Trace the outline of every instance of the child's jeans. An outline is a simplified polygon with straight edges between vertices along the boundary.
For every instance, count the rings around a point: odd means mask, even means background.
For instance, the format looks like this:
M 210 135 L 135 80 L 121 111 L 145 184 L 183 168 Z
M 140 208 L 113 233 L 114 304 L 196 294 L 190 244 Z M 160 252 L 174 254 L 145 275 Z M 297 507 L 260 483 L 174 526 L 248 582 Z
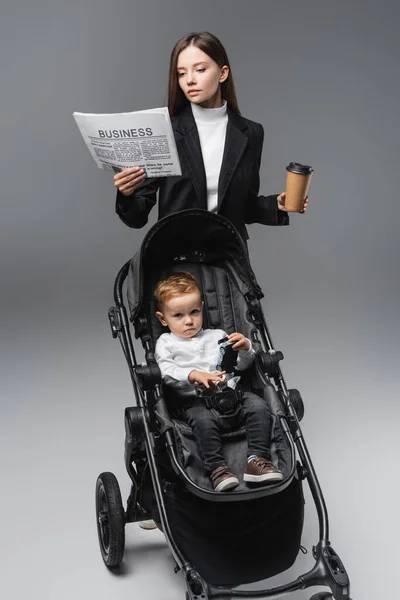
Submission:
M 226 460 L 223 455 L 220 433 L 221 429 L 220 423 L 212 411 L 205 406 L 203 400 L 193 400 L 192 405 L 185 407 L 180 416 L 192 429 L 200 452 L 204 461 L 204 469 L 211 473 L 218 467 L 226 465 Z M 270 461 L 271 413 L 265 401 L 258 396 L 250 392 L 244 392 L 243 397 L 241 415 L 241 425 L 245 424 L 248 448 L 248 456 L 254 455 L 263 457 Z

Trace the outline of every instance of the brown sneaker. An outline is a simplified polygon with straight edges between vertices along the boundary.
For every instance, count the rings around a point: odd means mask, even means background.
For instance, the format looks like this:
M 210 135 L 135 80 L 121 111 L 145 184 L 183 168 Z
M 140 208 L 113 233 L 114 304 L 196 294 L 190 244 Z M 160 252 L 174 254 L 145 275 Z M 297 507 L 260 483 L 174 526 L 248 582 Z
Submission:
M 222 466 L 215 469 L 210 475 L 215 491 L 219 492 L 229 490 L 235 488 L 239 485 L 239 481 L 237 477 L 230 472 L 226 466 Z
M 253 483 L 268 482 L 276 482 L 283 479 L 283 474 L 273 465 L 271 461 L 259 456 L 258 456 L 249 462 L 248 462 L 246 470 L 244 474 L 244 481 Z

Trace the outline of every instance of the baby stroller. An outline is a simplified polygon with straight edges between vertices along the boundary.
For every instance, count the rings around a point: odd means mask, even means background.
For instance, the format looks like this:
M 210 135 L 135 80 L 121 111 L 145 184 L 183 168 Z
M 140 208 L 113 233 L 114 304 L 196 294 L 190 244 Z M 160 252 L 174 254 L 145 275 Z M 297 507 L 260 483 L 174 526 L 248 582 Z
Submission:
M 110 471 L 99 475 L 96 485 L 96 509 L 99 544 L 104 562 L 110 568 L 118 566 L 124 557 L 125 524 L 153 518 L 164 534 L 176 563 L 175 572 L 181 571 L 186 581 L 186 600 L 233 598 L 267 598 L 314 586 L 327 586 L 329 591 L 314 594 L 311 600 L 350 600 L 349 580 L 345 568 L 330 543 L 327 511 L 320 487 L 299 425 L 304 413 L 302 398 L 296 389 L 287 389 L 280 368 L 282 353 L 274 349 L 264 318 L 260 301 L 263 295 L 250 265 L 246 246 L 238 232 L 227 219 L 204 210 L 194 209 L 171 215 L 157 222 L 147 234 L 137 255 L 123 266 L 116 279 L 114 290 L 115 305 L 108 310 L 113 338 L 118 337 L 127 361 L 133 385 L 135 406 L 125 408 L 125 465 L 131 481 L 131 491 L 124 511 L 118 481 Z M 218 328 L 228 332 L 239 331 L 251 340 L 257 359 L 242 376 L 251 390 L 265 399 L 273 416 L 271 459 L 285 475 L 282 481 L 255 487 L 242 480 L 234 491 L 215 492 L 205 473 L 191 429 L 174 415 L 174 404 L 185 391 L 163 384 L 154 356 L 155 342 L 164 330 L 155 315 L 154 288 L 160 277 L 178 271 L 188 271 L 200 282 L 204 303 L 204 328 Z M 254 591 L 238 590 L 237 586 L 269 578 L 291 567 L 299 551 L 304 517 L 302 483 L 306 478 L 316 506 L 319 522 L 319 542 L 312 548 L 315 564 L 311 570 L 290 583 L 274 588 Z M 224 452 L 230 469 L 239 477 L 244 472 L 247 444 L 244 429 L 232 426 L 222 434 Z M 145 363 L 138 364 L 133 347 L 129 319 L 144 348 Z M 130 319 L 124 304 L 124 293 L 129 303 Z

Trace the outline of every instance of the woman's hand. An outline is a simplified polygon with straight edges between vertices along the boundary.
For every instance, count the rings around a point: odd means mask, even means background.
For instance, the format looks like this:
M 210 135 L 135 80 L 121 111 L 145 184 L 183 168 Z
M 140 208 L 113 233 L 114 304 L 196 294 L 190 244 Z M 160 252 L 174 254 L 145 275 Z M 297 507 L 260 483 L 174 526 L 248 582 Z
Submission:
M 144 181 L 146 178 L 146 174 L 143 168 L 137 167 L 131 167 L 124 170 L 114 176 L 114 184 L 123 195 L 128 196 L 132 195 L 136 190 Z
M 244 335 L 237 332 L 234 332 L 228 336 L 228 341 L 231 342 L 235 342 L 232 346 L 233 349 L 237 351 L 242 350 L 246 350 L 247 352 L 250 348 L 250 345 L 248 340 L 246 339 Z
M 278 207 L 278 209 L 287 212 L 287 210 L 285 207 L 285 203 L 286 193 L 284 192 L 279 195 L 277 199 Z M 309 199 L 308 195 L 307 195 L 304 201 L 303 210 L 299 211 L 302 215 L 303 214 L 305 213 L 307 208 Z
M 215 383 L 219 382 L 224 381 L 224 375 L 227 371 L 222 371 L 218 373 L 210 373 L 193 370 L 189 374 L 188 379 L 190 383 L 199 383 L 203 385 L 207 388 L 209 388 L 211 382 L 211 385 L 215 385 Z

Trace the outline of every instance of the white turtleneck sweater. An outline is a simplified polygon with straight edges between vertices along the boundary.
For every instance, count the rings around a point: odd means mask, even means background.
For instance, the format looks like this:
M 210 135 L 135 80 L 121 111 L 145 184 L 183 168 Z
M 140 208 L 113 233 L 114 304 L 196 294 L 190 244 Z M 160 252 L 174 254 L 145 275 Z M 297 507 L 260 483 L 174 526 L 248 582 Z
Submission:
M 216 212 L 218 204 L 218 184 L 224 150 L 227 124 L 228 123 L 227 104 L 225 100 L 223 107 L 210 109 L 191 103 L 192 112 L 195 120 L 198 131 L 206 176 L 207 190 L 207 206 L 209 211 Z

